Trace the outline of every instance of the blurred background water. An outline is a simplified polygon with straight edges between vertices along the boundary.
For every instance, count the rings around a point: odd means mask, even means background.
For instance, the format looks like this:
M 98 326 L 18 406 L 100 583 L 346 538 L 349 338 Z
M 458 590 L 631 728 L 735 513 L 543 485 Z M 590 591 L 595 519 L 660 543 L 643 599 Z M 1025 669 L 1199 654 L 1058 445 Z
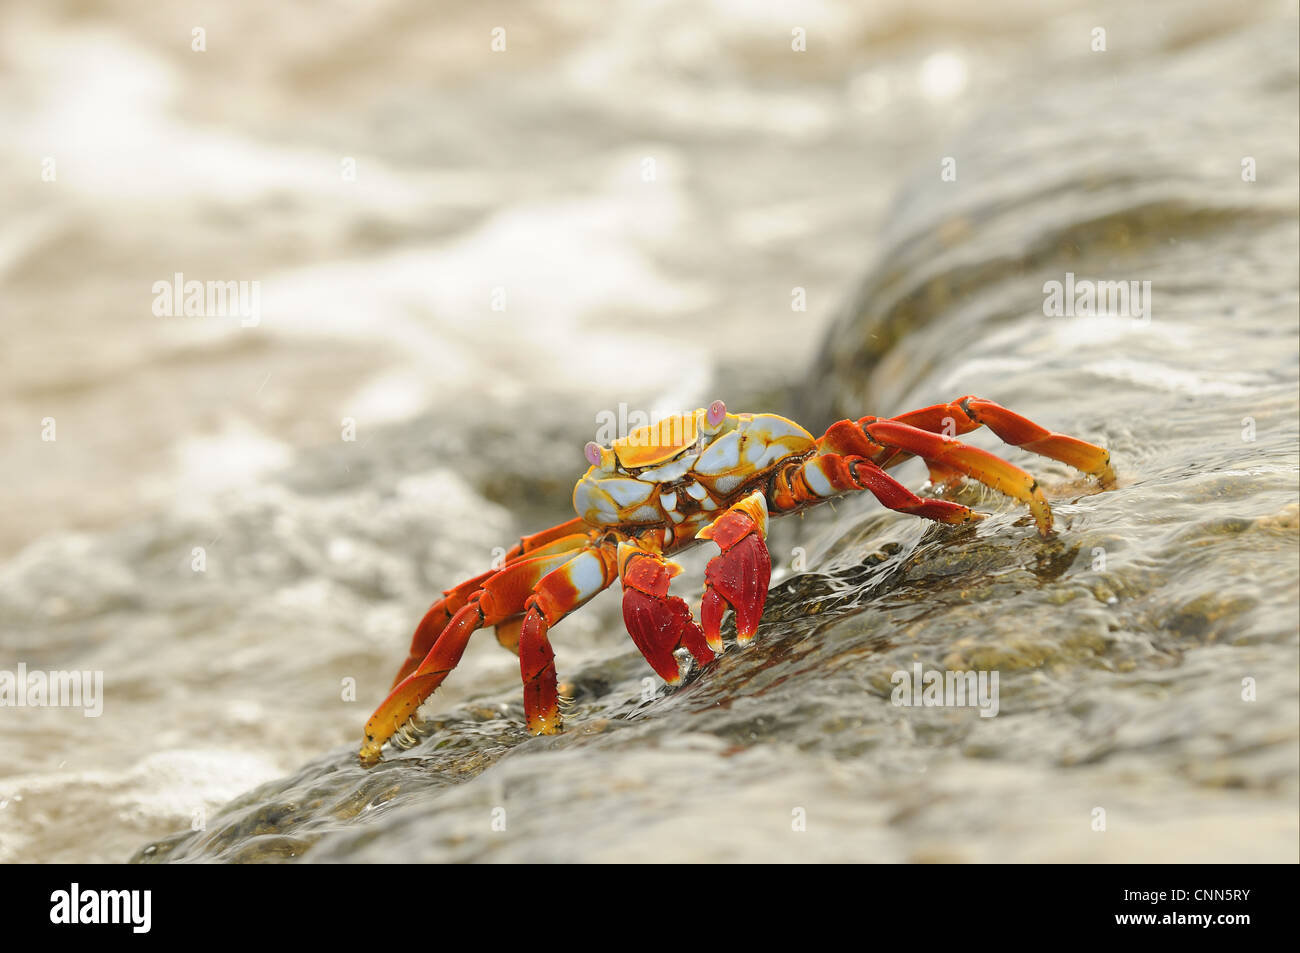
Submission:
M 49 709 L 0 710 L 0 860 L 117 861 L 175 830 L 142 858 L 476 859 L 1297 860 L 1297 40 L 1295 3 L 775 3 L 347 4 L 76 2 L 0 9 L 0 430 L 5 518 L 0 524 L 0 667 L 103 670 L 104 716 Z M 415 747 L 368 774 L 354 765 L 355 744 L 430 599 L 491 563 L 494 548 L 569 516 L 569 494 L 603 410 L 680 411 L 722 396 L 732 408 L 786 412 L 817 429 L 839 416 L 897 413 L 975 391 L 1115 451 L 1120 487 L 1099 496 L 1063 467 L 1037 460 L 1062 524 L 1058 540 L 1039 544 L 1016 507 L 967 487 L 959 497 L 997 515 L 967 535 L 929 526 L 857 500 L 776 530 L 777 586 L 756 647 L 727 657 L 680 692 L 640 703 L 646 667 L 620 629 L 617 595 L 605 595 L 556 630 L 558 666 L 576 694 L 570 733 L 553 740 L 521 735 L 517 661 L 484 638 L 426 708 L 432 726 Z M 1003 670 L 1000 716 L 889 706 L 888 673 L 915 661 Z M 1152 320 L 1045 318 L 1042 287 L 1066 274 L 1153 282 Z M 179 272 L 188 279 L 260 282 L 260 318 L 156 316 L 152 287 Z M 506 806 L 510 836 L 489 830 L 491 809 Z M 792 809 L 808 811 L 806 836 L 791 833 Z M 1112 817 L 1105 835 L 1090 828 L 1097 805 Z M 1241 701 L 1242 677 L 1258 680 L 1258 701 Z M 698 555 L 681 592 L 697 595 Z

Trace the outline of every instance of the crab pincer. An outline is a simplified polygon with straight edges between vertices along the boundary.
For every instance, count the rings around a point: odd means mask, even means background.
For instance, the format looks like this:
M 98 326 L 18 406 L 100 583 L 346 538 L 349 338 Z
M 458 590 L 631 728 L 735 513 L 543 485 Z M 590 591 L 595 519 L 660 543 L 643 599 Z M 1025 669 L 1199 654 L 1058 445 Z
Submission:
M 701 623 L 706 641 L 716 651 L 722 651 L 720 629 L 722 620 L 728 606 L 736 612 L 737 641 L 743 646 L 753 638 L 763 612 L 771 573 L 771 558 L 765 543 L 768 515 L 766 500 L 761 492 L 755 491 L 698 532 L 695 538 L 714 541 L 722 552 L 709 561 L 705 571 L 706 587 L 701 606 Z
M 631 638 L 656 673 L 672 686 L 680 682 L 680 670 L 674 653 L 679 648 L 686 648 L 701 666 L 712 662 L 715 656 L 684 600 L 668 593 L 671 578 L 680 573 L 681 567 L 664 559 L 660 554 L 646 551 L 625 543 L 619 546 L 619 564 L 624 592 L 623 603 L 624 624 Z

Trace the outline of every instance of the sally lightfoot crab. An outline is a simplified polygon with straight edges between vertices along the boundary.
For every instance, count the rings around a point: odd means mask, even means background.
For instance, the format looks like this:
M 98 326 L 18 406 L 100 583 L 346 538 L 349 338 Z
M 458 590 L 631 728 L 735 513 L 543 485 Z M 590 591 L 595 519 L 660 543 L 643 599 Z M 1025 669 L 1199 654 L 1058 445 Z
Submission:
M 955 437 L 985 425 L 1004 442 L 1065 463 L 1110 485 L 1114 480 L 1106 449 L 1044 428 L 988 400 L 971 396 L 889 418 L 865 417 L 838 421 L 818 439 L 791 420 L 772 414 L 729 414 L 722 402 L 636 430 L 608 447 L 589 442 L 585 452 L 590 466 L 574 488 L 575 519 L 522 539 L 502 564 L 449 590 L 423 616 L 389 694 L 367 723 L 359 758 L 367 766 L 379 760 L 381 749 L 457 665 L 474 630 L 494 625 L 498 641 L 519 656 L 527 729 L 534 734 L 556 733 L 562 726 L 549 630 L 616 580 L 622 581 L 625 628 L 654 671 L 672 686 L 681 678 L 675 650 L 685 649 L 703 666 L 721 652 L 720 624 L 729 609 L 735 612 L 738 643 L 751 641 L 763 611 L 772 566 L 765 542 L 769 515 L 795 513 L 845 494 L 868 490 L 887 508 L 946 523 L 966 523 L 982 517 L 966 506 L 940 499 L 918 497 L 885 471 L 914 455 L 926 461 L 933 484 L 947 485 L 968 477 L 1027 504 L 1041 534 L 1050 534 L 1053 514 L 1034 476 Z M 682 598 L 669 594 L 669 583 L 681 568 L 665 557 L 708 539 L 721 551 L 707 564 L 699 624 Z

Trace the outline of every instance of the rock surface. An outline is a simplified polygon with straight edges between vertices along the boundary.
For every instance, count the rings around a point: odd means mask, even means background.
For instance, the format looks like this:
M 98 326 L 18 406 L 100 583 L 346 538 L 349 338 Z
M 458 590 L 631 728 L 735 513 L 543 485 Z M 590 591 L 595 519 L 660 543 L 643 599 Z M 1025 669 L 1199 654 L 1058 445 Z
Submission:
M 572 618 L 556 641 L 582 648 L 560 662 L 573 699 L 563 736 L 527 738 L 507 655 L 484 692 L 435 702 L 413 744 L 367 772 L 349 742 L 232 801 L 202 829 L 144 846 L 136 860 L 480 861 L 647 860 L 1296 861 L 1298 532 L 1296 32 L 1255 28 L 1171 54 L 1158 64 L 1031 91 L 953 140 L 957 182 L 916 182 L 903 192 L 879 257 L 853 303 L 833 326 L 806 388 L 783 401 L 813 427 L 842 416 L 895 413 L 974 392 L 1112 450 L 1119 486 L 1103 494 L 1060 464 L 1005 451 L 1040 477 L 1057 514 L 1057 536 L 1041 541 L 1022 510 L 969 484 L 953 496 L 993 515 L 973 528 L 935 527 L 857 500 L 776 527 L 770 546 L 780 569 L 754 646 L 729 652 L 674 693 L 664 691 L 619 631 L 615 596 Z M 432 583 L 456 559 L 435 499 L 453 510 L 457 477 L 419 475 L 461 454 L 418 428 L 388 436 L 365 482 L 317 495 L 343 455 L 326 452 L 296 468 L 294 535 L 350 538 L 347 559 L 321 561 L 326 539 L 254 572 L 283 574 L 285 598 L 338 599 L 354 614 L 419 569 Z M 891 705 L 894 672 L 927 669 L 997 671 L 999 711 Z M 1148 314 L 1061 318 L 1044 314 L 1045 282 L 1076 278 L 1152 282 Z M 541 461 L 515 500 L 563 495 L 566 458 Z M 245 552 L 288 515 L 273 498 L 264 514 L 250 514 Z M 327 684 L 342 671 L 339 657 L 304 659 L 303 679 Z M 442 532 L 448 554 L 421 563 L 417 538 Z M 194 618 L 192 638 L 216 638 L 223 620 Z M 1244 184 L 1238 160 L 1246 154 L 1268 174 Z M 461 477 L 472 483 L 501 460 L 490 455 Z M 925 473 L 912 463 L 899 472 L 919 486 Z M 394 497 L 422 504 L 395 510 Z M 255 654 L 230 663 L 255 668 Z

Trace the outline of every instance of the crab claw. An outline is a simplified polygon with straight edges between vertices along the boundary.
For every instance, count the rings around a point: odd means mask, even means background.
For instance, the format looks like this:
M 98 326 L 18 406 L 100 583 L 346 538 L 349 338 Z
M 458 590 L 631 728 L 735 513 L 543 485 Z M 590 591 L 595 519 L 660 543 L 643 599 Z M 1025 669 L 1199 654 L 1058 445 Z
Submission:
M 697 538 L 714 540 L 722 552 L 711 560 L 706 567 L 706 588 L 701 607 L 701 621 L 706 642 L 717 652 L 722 646 L 720 632 L 721 622 L 727 608 L 735 609 L 738 641 L 742 646 L 752 639 L 761 618 L 771 574 L 771 560 L 765 542 L 768 514 L 766 500 L 762 492 L 757 491 L 735 505 L 697 533 Z
M 680 671 L 674 652 L 679 648 L 686 648 L 701 665 L 711 662 L 715 657 L 684 600 L 667 593 L 671 578 L 682 571 L 679 566 L 666 560 L 659 554 L 645 551 L 621 542 L 618 553 L 618 561 L 624 590 L 623 607 L 625 625 L 632 639 L 656 673 L 669 685 L 680 683 Z

